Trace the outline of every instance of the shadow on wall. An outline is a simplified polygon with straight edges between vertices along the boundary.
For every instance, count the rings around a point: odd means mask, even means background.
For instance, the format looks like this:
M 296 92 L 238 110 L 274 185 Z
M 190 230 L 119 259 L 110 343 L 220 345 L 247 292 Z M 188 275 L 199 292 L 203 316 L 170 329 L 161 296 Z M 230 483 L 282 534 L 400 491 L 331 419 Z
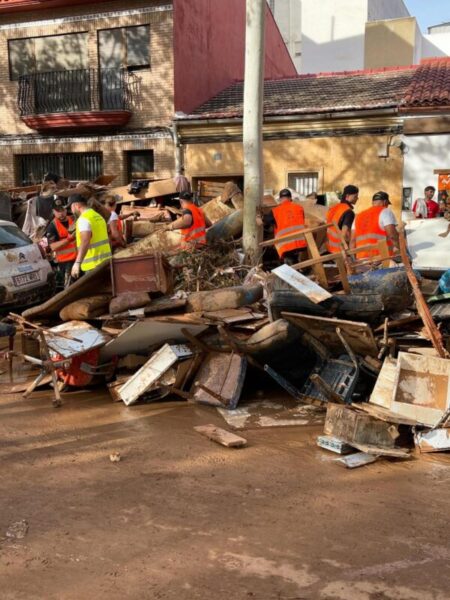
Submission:
M 306 35 L 302 35 L 302 43 L 301 74 L 325 72 L 358 70 L 364 68 L 364 35 L 352 36 L 343 39 L 333 40 L 322 43 L 317 42 Z
M 403 156 L 398 148 L 390 148 L 389 158 L 378 158 L 378 146 L 388 141 L 388 136 L 351 136 L 336 138 L 323 138 L 312 140 L 302 140 L 300 145 L 293 143 L 273 144 L 266 142 L 264 147 L 265 177 L 266 181 L 277 181 L 280 188 L 287 185 L 288 172 L 303 171 L 317 172 L 323 169 L 323 188 L 321 192 L 341 191 L 348 184 L 356 184 L 360 189 L 360 199 L 358 205 L 358 211 L 370 206 L 372 195 L 381 189 L 390 193 L 392 204 L 397 211 L 401 209 L 402 194 Z

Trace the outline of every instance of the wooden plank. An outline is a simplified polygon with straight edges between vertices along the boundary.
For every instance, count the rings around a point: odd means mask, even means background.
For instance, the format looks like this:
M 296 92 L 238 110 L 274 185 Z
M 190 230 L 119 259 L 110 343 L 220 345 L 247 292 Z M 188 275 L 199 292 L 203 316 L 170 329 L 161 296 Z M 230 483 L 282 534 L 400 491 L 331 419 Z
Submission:
M 272 273 L 287 283 L 293 288 L 308 298 L 314 303 L 317 304 L 325 300 L 332 298 L 332 296 L 328 291 L 324 289 L 307 277 L 298 272 L 288 265 L 285 264 L 272 270 Z
M 267 247 L 272 246 L 281 241 L 285 242 L 294 241 L 301 239 L 307 235 L 305 234 L 318 232 L 328 228 L 332 226 L 332 224 L 324 224 L 318 226 L 301 230 L 301 232 L 297 232 L 262 242 L 258 245 L 261 247 Z
M 282 317 L 286 319 L 304 331 L 309 333 L 325 345 L 330 351 L 334 351 L 341 354 L 344 350 L 342 343 L 335 330 L 339 328 L 342 334 L 352 349 L 354 353 L 363 356 L 370 355 L 368 356 L 378 357 L 378 348 L 371 328 L 368 324 L 364 323 L 329 318 L 310 316 L 287 312 L 281 312 Z
M 239 401 L 245 377 L 247 362 L 244 357 L 234 353 L 228 354 L 217 352 L 211 352 L 206 357 L 197 374 L 195 383 L 192 390 L 193 394 L 193 401 L 232 409 L 236 408 Z
M 311 259 L 316 259 L 321 257 L 320 253 L 317 246 L 314 236 L 312 232 L 308 232 L 304 234 L 304 236 L 307 243 L 308 254 L 310 255 Z M 319 262 L 312 266 L 313 271 L 319 282 L 321 286 L 327 289 L 328 287 L 328 282 L 323 263 Z
M 198 426 L 194 427 L 194 430 L 211 440 L 219 444 L 228 448 L 241 448 L 247 446 L 247 441 L 246 439 L 214 425 L 208 424 L 209 425 Z
M 386 409 L 390 409 L 393 395 L 396 378 L 397 368 L 397 360 L 389 357 L 387 357 L 384 362 L 381 370 L 379 374 L 374 388 L 370 397 L 370 403 L 379 407 L 382 407 Z
M 404 228 L 403 226 L 399 228 L 399 234 L 400 250 L 404 266 L 416 300 L 417 310 L 424 324 L 428 337 L 441 358 L 448 358 L 450 355 L 444 347 L 442 336 L 434 321 L 429 308 L 423 296 L 416 276 L 410 262 L 407 250 Z
M 363 452 L 359 452 L 336 460 L 338 462 L 351 469 L 361 467 L 374 462 L 378 460 L 378 457 Z

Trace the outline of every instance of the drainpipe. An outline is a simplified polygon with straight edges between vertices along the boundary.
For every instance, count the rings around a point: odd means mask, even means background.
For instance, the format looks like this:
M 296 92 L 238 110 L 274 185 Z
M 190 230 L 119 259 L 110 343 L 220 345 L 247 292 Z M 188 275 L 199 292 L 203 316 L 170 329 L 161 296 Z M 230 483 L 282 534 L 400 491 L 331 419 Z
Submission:
M 183 158 L 183 150 L 182 145 L 180 142 L 178 131 L 178 125 L 176 121 L 173 121 L 171 127 L 167 127 L 171 135 L 174 145 L 175 172 L 175 176 L 183 175 L 184 171 Z

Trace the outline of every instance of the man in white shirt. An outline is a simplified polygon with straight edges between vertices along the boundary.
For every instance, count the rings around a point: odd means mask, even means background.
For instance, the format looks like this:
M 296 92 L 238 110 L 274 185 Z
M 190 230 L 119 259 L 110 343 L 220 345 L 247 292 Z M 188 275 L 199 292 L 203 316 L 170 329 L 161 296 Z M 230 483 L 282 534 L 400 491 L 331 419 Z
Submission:
M 381 191 L 374 194 L 372 201 L 372 207 L 363 211 L 357 215 L 354 224 L 352 246 L 357 248 L 369 245 L 375 245 L 380 241 L 386 239 L 389 251 L 391 255 L 399 253 L 399 239 L 397 229 L 397 221 L 393 212 L 389 207 L 390 203 L 389 196 L 386 192 Z M 373 257 L 377 255 L 379 251 L 375 250 L 365 250 L 357 253 L 357 260 Z

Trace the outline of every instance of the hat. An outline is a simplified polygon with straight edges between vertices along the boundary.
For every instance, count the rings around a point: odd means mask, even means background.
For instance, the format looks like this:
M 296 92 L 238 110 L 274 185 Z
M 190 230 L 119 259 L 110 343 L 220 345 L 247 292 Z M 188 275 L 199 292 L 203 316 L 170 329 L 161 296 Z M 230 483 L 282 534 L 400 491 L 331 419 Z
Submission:
M 343 190 L 342 197 L 344 200 L 347 195 L 352 195 L 357 194 L 359 193 L 359 189 L 357 186 L 353 185 L 346 185 Z
M 61 211 L 66 209 L 66 207 L 62 199 L 61 198 L 57 198 L 53 200 L 52 206 L 53 210 Z
M 282 189 L 279 194 L 279 198 L 285 197 L 290 198 L 292 198 L 292 194 L 290 190 L 287 188 L 283 189 Z
M 72 204 L 76 203 L 87 204 L 87 199 L 80 194 L 74 194 L 69 197 L 69 199 L 66 208 L 69 208 Z
M 193 195 L 189 192 L 183 191 L 185 192 L 181 192 L 179 196 L 180 200 L 185 200 L 192 201 L 193 197 Z
M 383 191 L 378 191 L 380 192 L 375 193 L 372 199 L 372 201 L 374 201 L 381 200 L 387 202 L 388 204 L 392 204 L 391 203 L 389 199 L 389 194 Z

